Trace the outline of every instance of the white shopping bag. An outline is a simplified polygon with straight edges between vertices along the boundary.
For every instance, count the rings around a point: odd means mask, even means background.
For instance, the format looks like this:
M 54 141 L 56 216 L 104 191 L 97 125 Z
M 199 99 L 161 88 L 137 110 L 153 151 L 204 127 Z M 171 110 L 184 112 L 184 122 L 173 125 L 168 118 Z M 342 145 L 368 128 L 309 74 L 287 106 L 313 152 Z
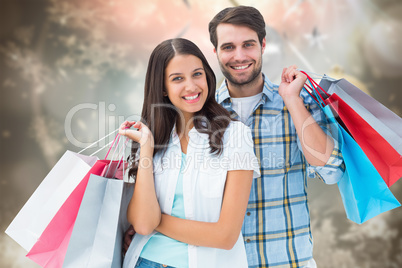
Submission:
M 87 156 L 76 153 L 67 150 L 60 159 L 44 179 L 8 227 L 5 232 L 26 250 L 29 251 L 37 241 L 49 223 L 68 197 L 73 191 L 95 163 L 99 159 L 94 156 Z
M 127 197 L 132 195 L 132 188 L 130 184 L 126 183 L 122 180 L 107 178 L 91 174 L 78 214 L 69 243 L 67 252 L 64 260 L 63 267 L 73 268 L 78 267 L 118 268 L 122 267 L 122 254 L 123 236 L 126 219 L 126 211 L 128 202 L 126 202 Z

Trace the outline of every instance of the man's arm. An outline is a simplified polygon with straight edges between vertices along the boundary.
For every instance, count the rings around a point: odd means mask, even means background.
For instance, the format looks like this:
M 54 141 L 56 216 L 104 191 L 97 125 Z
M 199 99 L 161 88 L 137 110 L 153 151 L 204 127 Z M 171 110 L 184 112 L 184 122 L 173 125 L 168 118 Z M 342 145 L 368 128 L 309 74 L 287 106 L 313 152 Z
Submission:
M 308 163 L 313 166 L 325 166 L 334 149 L 334 140 L 324 132 L 306 108 L 302 98 L 300 97 L 300 93 L 307 78 L 304 74 L 297 70 L 295 65 L 288 68 L 284 68 L 282 73 L 281 82 L 279 89 L 279 93 L 283 100 L 291 116 L 297 132 L 302 148 L 305 157 Z

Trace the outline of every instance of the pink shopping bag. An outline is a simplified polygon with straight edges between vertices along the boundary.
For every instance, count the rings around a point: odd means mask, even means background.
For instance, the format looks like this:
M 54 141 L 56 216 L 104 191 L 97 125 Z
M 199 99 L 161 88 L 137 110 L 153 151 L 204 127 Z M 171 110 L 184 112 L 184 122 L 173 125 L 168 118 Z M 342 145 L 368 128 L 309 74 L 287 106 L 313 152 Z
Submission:
M 84 155 L 69 151 L 67 150 L 47 175 L 7 228 L 5 232 L 28 252 L 35 244 L 46 227 L 69 196 L 88 172 L 98 159 L 97 157 Z
M 95 164 L 85 176 L 67 199 L 60 209 L 43 232 L 39 239 L 28 253 L 27 257 L 43 267 L 62 267 L 65 254 L 67 250 L 68 244 L 79 209 L 89 178 L 91 174 L 98 175 L 102 174 L 110 161 L 111 160 L 98 160 Z

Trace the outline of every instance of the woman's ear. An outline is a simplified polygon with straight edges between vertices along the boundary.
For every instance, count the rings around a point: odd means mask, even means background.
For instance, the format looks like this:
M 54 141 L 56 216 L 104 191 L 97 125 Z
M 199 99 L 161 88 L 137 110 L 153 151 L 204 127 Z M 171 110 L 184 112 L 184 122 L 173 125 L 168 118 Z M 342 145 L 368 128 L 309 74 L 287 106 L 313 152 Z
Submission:
M 164 89 L 163 94 L 163 96 L 166 97 L 169 95 L 167 93 Z

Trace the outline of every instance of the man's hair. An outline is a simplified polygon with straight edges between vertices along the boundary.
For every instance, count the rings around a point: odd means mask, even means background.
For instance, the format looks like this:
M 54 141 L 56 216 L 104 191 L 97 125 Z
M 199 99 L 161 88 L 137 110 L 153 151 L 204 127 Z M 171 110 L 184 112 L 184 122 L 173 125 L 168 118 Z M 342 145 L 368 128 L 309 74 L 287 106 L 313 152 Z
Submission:
M 216 50 L 218 42 L 216 30 L 218 25 L 222 23 L 226 23 L 241 26 L 245 26 L 251 29 L 256 32 L 260 43 L 262 46 L 262 42 L 266 35 L 264 18 L 261 14 L 256 8 L 247 6 L 239 6 L 235 7 L 226 8 L 220 12 L 210 21 L 209 26 L 210 39 Z

